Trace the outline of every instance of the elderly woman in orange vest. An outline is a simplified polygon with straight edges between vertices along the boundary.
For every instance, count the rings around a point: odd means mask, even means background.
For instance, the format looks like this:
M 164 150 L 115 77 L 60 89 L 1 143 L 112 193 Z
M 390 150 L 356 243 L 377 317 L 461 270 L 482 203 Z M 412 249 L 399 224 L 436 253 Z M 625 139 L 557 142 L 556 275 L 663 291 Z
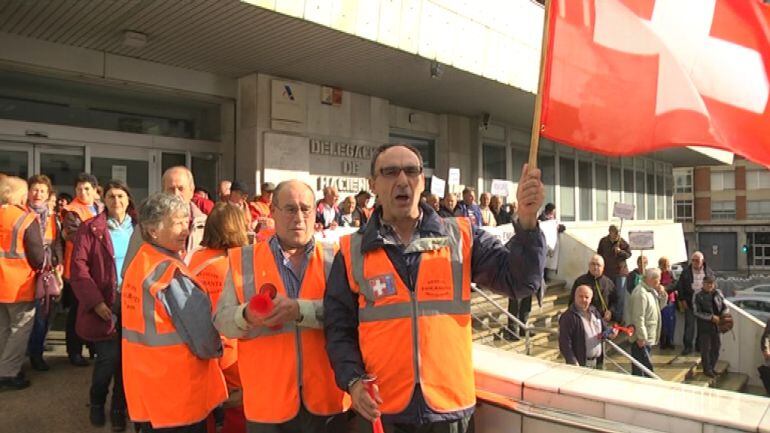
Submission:
M 35 312 L 35 283 L 36 271 L 43 266 L 45 255 L 41 230 L 35 214 L 28 212 L 24 206 L 28 191 L 26 182 L 18 177 L 7 176 L 0 178 L 0 389 L 23 389 L 31 384 L 24 376 L 21 369 L 33 323 Z
M 201 243 L 201 249 L 195 251 L 190 259 L 189 268 L 198 279 L 211 300 L 212 306 L 216 307 L 219 298 L 222 292 L 226 276 L 229 271 L 229 262 L 227 258 L 227 249 L 248 246 L 247 227 L 247 221 L 240 208 L 229 203 L 218 202 L 208 217 Z M 223 336 L 222 340 L 224 352 L 220 362 L 227 384 L 231 394 L 229 407 L 225 410 L 225 422 L 221 433 L 243 431 L 245 427 L 245 421 L 242 404 L 240 400 L 240 390 L 241 386 L 237 363 L 237 339 L 231 339 Z M 236 389 L 238 393 L 233 394 Z
M 190 202 L 169 194 L 159 193 L 148 197 L 140 208 L 138 218 L 143 242 L 125 270 L 121 294 L 123 353 L 123 377 L 129 417 L 133 421 L 141 424 L 142 432 L 165 431 L 170 428 L 175 432 L 205 432 L 208 414 L 228 398 L 224 378 L 217 362 L 222 355 L 221 340 L 211 320 L 212 312 L 211 302 L 202 285 L 178 255 L 184 250 L 189 233 Z

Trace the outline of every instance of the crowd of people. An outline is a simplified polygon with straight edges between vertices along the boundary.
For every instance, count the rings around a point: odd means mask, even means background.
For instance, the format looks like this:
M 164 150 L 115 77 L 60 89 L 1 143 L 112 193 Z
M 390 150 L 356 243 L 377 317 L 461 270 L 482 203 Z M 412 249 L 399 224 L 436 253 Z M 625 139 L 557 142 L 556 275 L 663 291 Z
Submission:
M 340 432 L 355 428 L 371 429 L 371 422 L 380 419 L 388 431 L 469 431 L 475 400 L 470 338 L 470 285 L 472 281 L 512 298 L 524 299 L 541 289 L 546 247 L 537 219 L 545 195 L 539 170 L 524 168 L 517 192 L 518 209 L 503 207 L 497 198 L 482 194 L 481 206 L 475 204 L 475 191 L 467 188 L 460 203 L 423 196 L 425 184 L 421 154 L 410 145 L 384 145 L 376 151 L 371 162 L 370 193 L 365 190 L 340 202 L 336 189 L 328 187 L 317 202 L 313 188 L 298 180 L 261 184 L 261 194 L 250 201 L 248 188 L 240 181 L 221 181 L 215 199 L 196 186 L 191 171 L 184 167 L 170 167 L 162 176 L 162 191 L 151 195 L 137 207 L 128 184 L 114 179 L 102 185 L 87 172 L 76 177 L 74 199 L 58 202 L 50 179 L 41 174 L 26 180 L 0 175 L 0 388 L 14 390 L 31 386 L 22 368 L 27 355 L 34 370 L 50 369 L 43 356 L 47 332 L 59 293 L 68 308 L 66 332 L 68 360 L 77 367 L 93 364 L 88 418 L 94 426 L 106 425 L 108 416 L 114 431 L 124 431 L 131 420 L 141 431 L 212 432 L 216 423 L 225 432 Z M 505 245 L 478 225 L 514 222 L 517 232 Z M 340 226 L 360 227 L 335 243 L 318 241 L 315 232 Z M 82 353 L 85 346 L 96 359 L 93 363 Z
M 706 376 L 714 377 L 721 343 L 720 334 L 732 328 L 732 319 L 724 302 L 724 296 L 718 289 L 714 272 L 706 265 L 702 252 L 693 253 L 689 263 L 678 278 L 674 277 L 668 258 L 660 256 L 657 267 L 649 267 L 648 258 L 641 254 L 637 259 L 637 266 L 629 272 L 626 261 L 632 256 L 630 246 L 620 235 L 617 226 L 611 225 L 606 236 L 601 239 L 596 252 L 588 261 L 588 271 L 574 280 L 567 312 L 559 318 L 559 344 L 561 353 L 567 363 L 592 367 L 601 367 L 603 359 L 601 338 L 615 338 L 621 326 L 629 329 L 630 354 L 636 361 L 632 366 L 632 374 L 642 376 L 647 375 L 640 365 L 653 372 L 651 350 L 655 345 L 664 350 L 673 348 L 677 310 L 683 313 L 685 320 L 681 355 L 688 355 L 696 348 L 701 353 L 701 365 Z

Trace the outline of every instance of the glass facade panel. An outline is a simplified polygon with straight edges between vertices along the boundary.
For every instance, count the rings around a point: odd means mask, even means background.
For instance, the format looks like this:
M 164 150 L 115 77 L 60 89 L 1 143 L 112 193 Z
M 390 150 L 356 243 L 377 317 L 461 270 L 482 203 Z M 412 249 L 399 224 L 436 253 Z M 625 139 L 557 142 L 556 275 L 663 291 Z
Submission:
M 578 165 L 579 187 L 580 204 L 579 208 L 580 218 L 581 221 L 589 221 L 593 219 L 593 211 L 592 190 L 593 186 L 592 163 L 589 161 L 579 161 Z
M 643 171 L 637 171 L 636 174 L 636 219 L 642 220 L 646 218 L 646 212 L 645 189 L 645 175 Z
M 560 173 L 560 216 L 563 221 L 576 221 L 575 206 L 575 159 L 560 157 L 559 161 Z
M 609 187 L 607 170 L 607 166 L 604 164 L 595 163 L 595 182 L 596 204 L 596 219 L 600 221 L 607 221 L 609 213 L 609 205 L 608 201 L 609 193 Z
M 506 179 L 506 150 L 505 146 L 484 143 L 482 147 L 482 153 L 483 171 L 482 175 L 484 179 L 484 192 L 487 192 L 491 190 L 491 184 L 493 179 Z
M 138 207 L 142 200 L 148 196 L 149 192 L 149 164 L 147 161 L 119 159 L 91 157 L 91 173 L 99 179 L 100 186 L 113 179 L 113 167 L 123 167 L 126 174 L 126 182 L 130 189 L 134 200 L 134 204 Z M 195 180 L 198 180 L 196 175 Z
M 656 185 L 655 180 L 655 175 L 649 171 L 646 175 L 647 181 L 647 192 L 646 190 L 647 198 L 647 219 L 652 220 L 656 219 L 655 208 L 655 189 Z
M 544 184 L 545 192 L 545 199 L 544 203 L 555 203 L 555 159 L 553 155 L 545 154 L 538 154 L 538 166 L 542 171 L 541 177 Z

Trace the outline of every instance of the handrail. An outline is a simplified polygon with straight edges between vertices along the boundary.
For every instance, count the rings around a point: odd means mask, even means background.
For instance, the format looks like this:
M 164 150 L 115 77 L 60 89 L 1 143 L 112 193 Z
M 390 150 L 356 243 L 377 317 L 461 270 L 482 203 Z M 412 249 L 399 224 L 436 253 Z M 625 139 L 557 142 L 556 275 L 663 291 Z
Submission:
M 638 368 L 649 377 L 659 380 L 664 380 L 654 373 L 628 353 L 622 349 L 615 343 L 610 340 L 604 340 L 604 342 L 608 344 L 619 353 L 628 359 Z M 606 353 L 605 351 L 605 358 L 607 358 Z
M 483 318 L 480 317 L 472 312 L 471 313 L 471 317 L 481 324 L 484 327 L 488 330 L 493 332 L 493 334 L 495 330 L 491 326 L 484 322 Z M 490 317 L 503 327 L 505 331 L 506 330 L 519 341 L 521 340 L 521 337 L 506 325 L 503 325 L 497 320 L 492 317 Z
M 521 328 L 525 329 L 525 354 L 531 355 L 532 344 L 531 341 L 531 331 L 540 331 L 558 335 L 558 331 L 548 328 L 524 324 L 520 319 L 510 313 L 475 284 L 471 284 L 471 289 L 483 297 L 506 316 L 517 324 Z M 646 375 L 657 380 L 663 380 L 627 352 L 610 340 L 603 340 L 620 354 L 629 360 Z M 629 372 L 607 356 L 607 351 L 603 350 L 605 357 L 615 364 L 619 368 L 628 375 Z M 477 318 L 478 321 L 491 330 L 492 329 Z M 498 323 L 502 325 L 499 320 L 492 318 Z M 503 326 L 507 329 L 510 330 L 507 326 Z
M 500 305 L 484 292 L 484 291 L 474 284 L 471 284 L 471 289 L 475 292 L 479 294 L 492 304 L 509 318 L 509 320 L 513 320 L 519 327 L 519 329 L 525 329 L 525 353 L 530 356 L 531 352 L 531 331 L 530 327 L 515 316 L 511 314 L 508 310 Z

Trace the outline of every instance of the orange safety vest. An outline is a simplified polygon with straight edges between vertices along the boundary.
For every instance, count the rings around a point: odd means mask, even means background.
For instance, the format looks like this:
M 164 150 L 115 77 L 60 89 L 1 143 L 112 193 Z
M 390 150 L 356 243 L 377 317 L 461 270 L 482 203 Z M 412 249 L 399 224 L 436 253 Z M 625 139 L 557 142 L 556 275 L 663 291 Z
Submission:
M 58 234 L 58 225 L 56 219 L 55 213 L 49 213 L 48 220 L 46 224 L 46 229 L 44 234 L 43 232 L 43 240 L 45 245 L 48 246 L 52 245 Z M 28 205 L 25 210 L 34 214 L 34 212 Z
M 11 205 L 1 205 L 0 210 L 0 303 L 13 303 L 34 301 L 35 291 L 35 270 L 29 265 L 24 248 L 24 236 L 27 230 L 36 219 L 36 214 L 28 212 L 19 206 Z
M 350 406 L 350 397 L 336 386 L 333 373 L 325 348 L 324 330 L 299 327 L 290 322 L 277 331 L 263 327 L 253 329 L 247 338 L 238 340 L 238 361 L 243 391 L 243 400 L 246 419 L 251 422 L 268 423 L 281 423 L 293 419 L 298 413 L 301 401 L 309 412 L 318 415 L 331 415 L 345 412 Z M 231 273 L 237 297 L 240 303 L 248 302 L 265 284 L 274 284 L 278 293 L 288 297 L 268 242 L 228 250 Z M 298 299 L 317 301 L 322 300 L 325 292 L 325 281 L 335 253 L 334 246 L 317 244 L 308 262 Z
M 213 312 L 215 312 L 218 300 L 221 294 L 229 265 L 226 251 L 209 248 L 203 248 L 193 252 L 188 267 L 202 285 L 202 287 L 207 293 L 212 303 Z M 229 387 L 240 388 L 237 366 L 237 339 L 221 337 L 223 346 L 223 355 L 219 360 L 219 364 L 225 376 L 226 381 Z
M 73 212 L 77 214 L 81 221 L 81 223 L 89 220 L 95 216 L 90 209 L 93 205 L 86 205 L 76 198 L 73 202 L 66 206 L 62 214 L 62 218 L 64 221 L 64 216 L 69 212 Z M 71 238 L 65 241 L 64 262 L 63 278 L 69 279 L 70 275 L 70 270 L 72 255 L 74 251 L 74 246 L 73 241 Z
M 359 296 L 359 343 L 367 374 L 375 375 L 383 403 L 379 408 L 383 414 L 397 414 L 405 410 L 412 397 L 415 385 L 419 384 L 428 406 L 438 412 L 453 412 L 473 407 L 475 403 L 475 387 L 471 356 L 470 276 L 472 237 L 471 225 L 467 218 L 444 219 L 448 232 L 448 237 L 421 238 L 408 247 L 422 252 L 414 293 L 404 283 L 383 248 L 361 253 L 362 234 L 354 233 L 341 238 L 341 246 L 351 290 Z
M 216 359 L 201 359 L 192 353 L 176 331 L 172 319 L 157 298 L 158 293 L 168 287 L 176 272 L 181 273 L 200 285 L 181 260 L 147 243 L 143 243 L 127 268 L 124 277 L 121 295 L 123 368 L 124 386 L 130 419 L 135 422 L 150 422 L 154 428 L 162 428 L 189 425 L 205 419 L 211 411 L 227 398 L 227 389 Z

